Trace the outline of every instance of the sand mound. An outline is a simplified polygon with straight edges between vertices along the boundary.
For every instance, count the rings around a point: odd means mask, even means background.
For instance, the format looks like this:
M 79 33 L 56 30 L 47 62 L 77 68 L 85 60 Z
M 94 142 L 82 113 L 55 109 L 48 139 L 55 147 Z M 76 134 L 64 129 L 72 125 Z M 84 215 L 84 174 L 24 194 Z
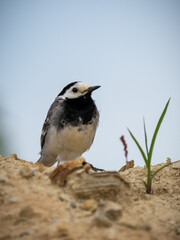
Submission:
M 0 156 L 0 240 L 18 239 L 29 240 L 33 239 L 53 240 L 57 239 L 68 240 L 78 239 L 79 240 L 91 239 L 104 240 L 161 240 L 175 240 L 180 239 L 180 169 L 179 162 L 164 169 L 156 176 L 153 182 L 153 194 L 149 195 L 145 194 L 145 190 L 141 179 L 145 180 L 146 176 L 146 169 L 141 167 L 130 168 L 120 172 L 96 172 L 91 169 L 90 165 L 85 163 L 83 158 L 68 165 L 64 165 L 59 168 L 52 167 L 48 168 L 41 165 L 25 161 L 20 159 L 14 154 L 7 158 Z M 162 164 L 151 167 L 153 171 L 164 164 Z

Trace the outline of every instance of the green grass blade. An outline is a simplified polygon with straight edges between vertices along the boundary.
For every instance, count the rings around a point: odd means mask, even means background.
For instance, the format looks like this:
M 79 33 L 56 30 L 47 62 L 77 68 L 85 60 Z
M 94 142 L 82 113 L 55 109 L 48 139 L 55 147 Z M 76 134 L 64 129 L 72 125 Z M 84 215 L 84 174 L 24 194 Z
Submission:
M 146 189 L 147 189 L 147 183 L 143 180 L 141 178 L 141 180 L 143 183 Z
M 158 172 L 159 172 L 164 168 L 172 164 L 173 163 L 169 163 L 165 165 L 157 170 L 151 175 L 151 179 L 153 179 Z
M 146 151 L 147 155 L 147 159 L 149 154 L 148 153 L 148 148 L 147 135 L 145 123 L 145 119 L 143 117 L 144 127 L 145 141 Z
M 151 179 L 153 179 L 158 172 L 159 172 L 164 168 L 174 163 L 179 162 L 179 160 L 171 163 L 169 163 L 163 166 L 157 170 L 151 175 Z
M 148 162 L 144 152 L 140 145 L 134 136 L 128 128 L 128 130 L 131 136 L 135 142 L 140 151 L 145 162 L 146 166 L 148 166 Z
M 162 122 L 167 110 L 170 100 L 171 99 L 169 99 L 161 115 L 156 127 L 151 143 L 151 144 L 148 157 L 149 163 L 150 164 L 152 156 L 152 154 L 155 142 L 157 135 L 158 132 Z

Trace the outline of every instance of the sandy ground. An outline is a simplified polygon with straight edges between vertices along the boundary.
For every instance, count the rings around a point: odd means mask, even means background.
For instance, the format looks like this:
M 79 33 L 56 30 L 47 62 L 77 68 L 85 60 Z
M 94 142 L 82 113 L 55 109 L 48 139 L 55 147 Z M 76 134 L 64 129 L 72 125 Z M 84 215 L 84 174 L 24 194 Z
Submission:
M 175 240 L 180 239 L 180 166 L 179 162 L 163 169 L 155 178 L 153 182 L 153 194 L 147 196 L 141 179 L 145 180 L 146 176 L 146 169 L 141 167 L 129 168 L 122 172 L 106 172 L 98 173 L 92 170 L 88 164 L 84 164 L 84 158 L 68 166 L 64 165 L 61 169 L 53 167 L 48 168 L 41 165 L 19 159 L 15 154 L 7 158 L 0 155 L 0 240 L 19 239 L 29 240 L 33 239 L 53 240 L 57 239 L 68 240 L 78 239 L 79 240 L 91 239 L 96 240 L 141 240 Z M 164 164 L 152 166 L 153 171 Z

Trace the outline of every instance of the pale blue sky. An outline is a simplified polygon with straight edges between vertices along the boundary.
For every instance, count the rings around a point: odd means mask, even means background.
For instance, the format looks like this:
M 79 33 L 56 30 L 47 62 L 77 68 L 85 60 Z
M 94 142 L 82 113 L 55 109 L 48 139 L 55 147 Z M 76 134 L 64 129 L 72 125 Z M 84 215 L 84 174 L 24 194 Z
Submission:
M 0 0 L 0 89 L 1 107 L 3 111 L 1 118 L 4 124 L 4 129 L 9 146 L 8 153 L 17 153 L 19 157 L 31 161 L 35 161 L 39 158 L 41 129 L 49 107 L 56 96 L 66 84 L 76 80 L 84 81 L 90 85 L 101 85 L 101 88 L 94 92 L 93 96 L 100 111 L 100 123 L 94 143 L 90 150 L 84 155 L 87 161 L 98 167 L 110 170 L 118 170 L 125 162 L 123 147 L 119 139 L 123 133 L 128 144 L 129 160 L 134 159 L 136 165 L 144 165 L 143 159 L 128 132 L 127 126 L 144 146 L 143 123 L 143 115 L 146 121 L 149 143 L 160 115 L 169 97 L 171 97 L 170 105 L 159 132 L 154 151 L 152 165 L 165 161 L 167 156 L 175 160 L 180 159 L 180 29 L 180 1 L 170 0 L 153 0 L 149 1 L 143 0 L 110 1 L 104 0 L 89 1 L 23 0 Z

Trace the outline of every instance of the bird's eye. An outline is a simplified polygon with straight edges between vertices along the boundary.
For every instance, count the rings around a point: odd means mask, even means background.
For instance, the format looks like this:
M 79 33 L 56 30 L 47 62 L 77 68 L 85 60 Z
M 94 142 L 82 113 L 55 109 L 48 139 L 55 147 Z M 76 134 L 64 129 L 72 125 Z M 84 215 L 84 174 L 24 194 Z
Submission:
M 72 90 L 74 93 L 78 92 L 78 89 L 77 88 L 73 88 Z

